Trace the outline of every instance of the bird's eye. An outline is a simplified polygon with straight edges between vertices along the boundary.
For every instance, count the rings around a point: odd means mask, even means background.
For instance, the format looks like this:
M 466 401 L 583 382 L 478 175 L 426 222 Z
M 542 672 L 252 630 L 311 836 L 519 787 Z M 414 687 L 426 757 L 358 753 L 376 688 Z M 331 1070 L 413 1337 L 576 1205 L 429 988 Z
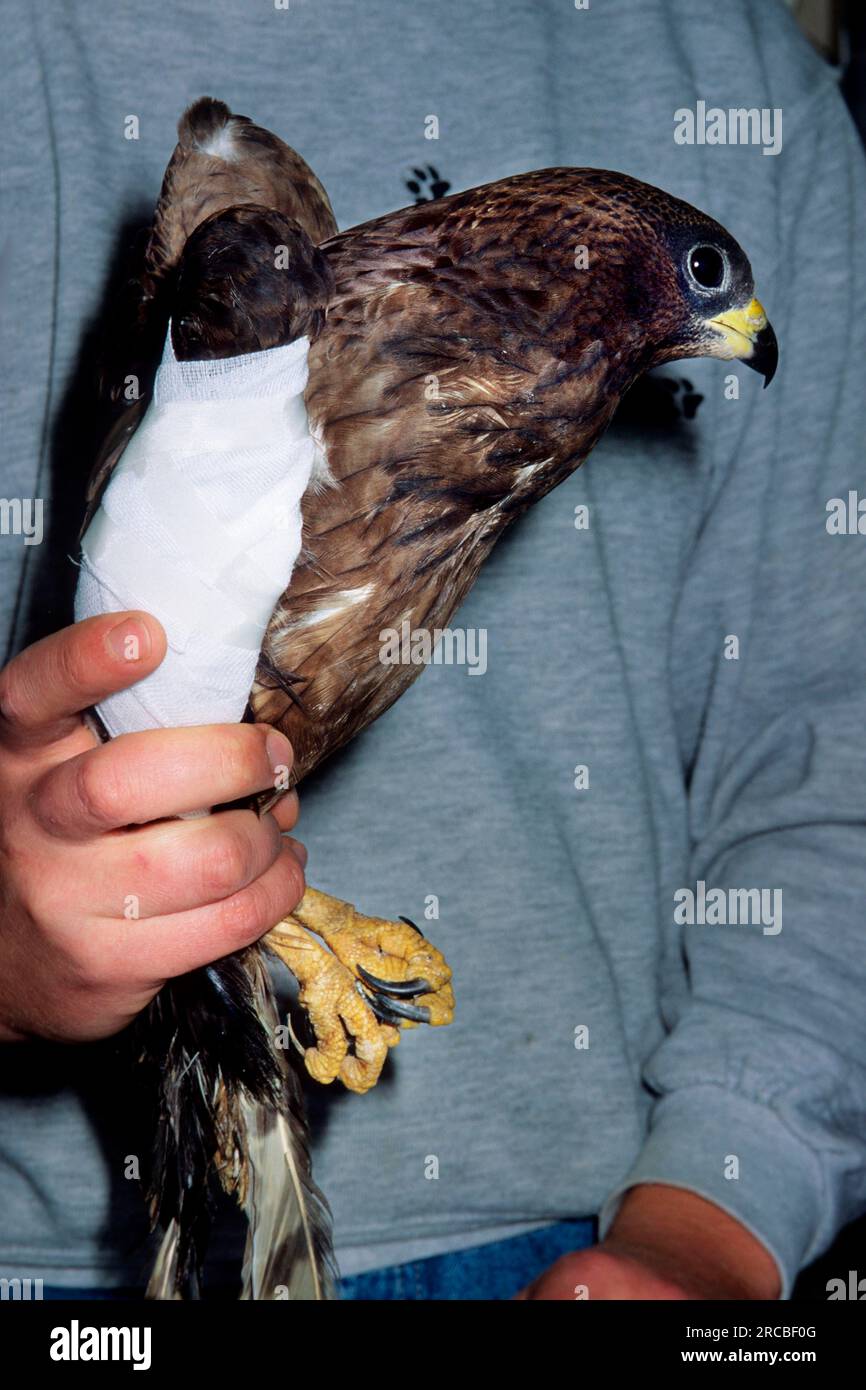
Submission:
M 688 254 L 687 263 L 689 272 L 694 281 L 703 289 L 719 289 L 723 284 L 726 273 L 726 257 L 712 245 L 700 245 L 693 248 Z

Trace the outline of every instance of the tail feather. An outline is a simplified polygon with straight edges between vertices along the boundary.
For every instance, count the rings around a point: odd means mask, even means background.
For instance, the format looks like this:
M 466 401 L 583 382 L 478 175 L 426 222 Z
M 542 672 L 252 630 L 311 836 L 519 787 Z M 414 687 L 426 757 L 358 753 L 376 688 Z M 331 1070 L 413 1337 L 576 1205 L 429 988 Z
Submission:
M 148 1289 L 148 1298 L 198 1298 L 219 1188 L 235 1197 L 246 1217 L 248 1230 L 242 1279 L 242 1298 L 326 1298 L 332 1294 L 333 1278 L 328 1207 L 312 1181 L 307 1129 L 299 1080 L 273 1041 L 277 1019 L 261 951 L 255 948 L 166 984 L 143 1019 L 141 1060 L 158 1095 L 155 1137 L 148 1191 L 151 1220 L 165 1231 Z
M 165 1232 L 146 1290 L 146 1299 L 160 1301 L 179 1300 L 183 1297 L 179 1291 L 178 1264 L 178 1255 L 180 1228 L 176 1220 L 172 1218 Z
M 245 1095 L 240 1099 L 246 1146 L 248 1177 L 241 1203 L 247 1219 L 247 1238 L 242 1279 L 241 1299 L 268 1299 L 317 1300 L 332 1297 L 335 1272 L 331 1254 L 329 1209 L 312 1178 L 309 1148 L 309 1135 L 300 1089 L 291 1085 L 293 1075 L 286 1061 L 279 1061 L 284 1084 L 282 1103 L 277 1108 L 255 1104 Z M 255 963 L 260 975 L 260 1017 L 275 1029 L 279 1021 L 272 1000 L 264 965 L 260 955 Z

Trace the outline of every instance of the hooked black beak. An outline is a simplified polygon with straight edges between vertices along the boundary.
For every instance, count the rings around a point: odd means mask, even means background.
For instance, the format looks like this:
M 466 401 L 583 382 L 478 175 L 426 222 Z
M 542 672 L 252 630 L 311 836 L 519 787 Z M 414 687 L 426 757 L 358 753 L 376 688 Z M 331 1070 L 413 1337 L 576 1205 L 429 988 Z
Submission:
M 742 359 L 746 365 L 762 374 L 764 378 L 764 388 L 768 387 L 775 374 L 778 364 L 778 345 L 775 333 L 771 325 L 767 323 L 766 327 L 759 331 L 754 339 L 752 354 Z

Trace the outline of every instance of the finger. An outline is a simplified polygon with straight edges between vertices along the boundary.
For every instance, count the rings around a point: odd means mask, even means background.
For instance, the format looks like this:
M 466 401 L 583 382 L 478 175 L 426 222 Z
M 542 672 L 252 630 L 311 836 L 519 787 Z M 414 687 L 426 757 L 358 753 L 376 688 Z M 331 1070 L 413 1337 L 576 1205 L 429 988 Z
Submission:
M 112 830 L 205 809 L 273 787 L 275 779 L 292 760 L 291 746 L 283 735 L 265 725 L 236 724 L 156 730 L 124 735 L 50 767 L 37 781 L 31 803 L 32 813 L 45 832 L 62 839 L 80 842 Z
M 138 953 L 143 984 L 182 974 L 252 944 L 273 927 L 297 905 L 304 893 L 303 870 L 291 847 L 284 844 L 276 860 L 259 878 L 239 892 L 211 905 L 142 922 L 127 933 L 125 923 L 120 925 L 115 937 L 117 968 L 129 973 L 130 952 Z
M 190 820 L 171 820 L 103 841 L 97 878 L 91 882 L 87 907 L 101 917 L 145 920 L 207 906 L 235 895 L 267 871 L 286 845 L 272 814 L 260 818 L 245 810 L 233 810 Z
M 308 850 L 304 843 L 288 835 L 284 834 L 281 836 L 283 843 L 288 844 L 305 870 L 308 862 Z
M 300 814 L 298 794 L 295 790 L 287 793 L 271 808 L 271 812 L 274 816 L 281 830 L 286 831 L 292 830 L 296 824 Z
M 65 628 L 20 652 L 0 673 L 0 741 L 11 747 L 31 747 L 61 740 L 80 726 L 80 712 L 111 694 L 134 684 L 161 664 L 166 648 L 165 633 L 156 619 L 147 613 L 132 610 L 121 617 L 116 613 L 98 616 Z

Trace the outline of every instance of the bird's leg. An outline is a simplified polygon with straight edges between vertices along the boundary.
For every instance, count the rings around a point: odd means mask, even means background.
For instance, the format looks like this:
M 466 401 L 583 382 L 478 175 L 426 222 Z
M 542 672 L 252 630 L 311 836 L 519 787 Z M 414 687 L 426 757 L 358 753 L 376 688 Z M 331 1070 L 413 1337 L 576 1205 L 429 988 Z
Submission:
M 308 887 L 299 906 L 263 939 L 299 980 L 299 1001 L 307 1012 L 316 1037 L 316 1046 L 305 1051 L 305 1067 L 315 1079 L 327 1084 L 339 1076 L 348 1088 L 363 1093 L 377 1082 L 388 1050 L 400 1040 L 400 1026 L 413 1027 L 422 1021 L 437 1026 L 451 1022 L 454 1006 L 450 969 L 442 956 L 414 925 L 403 919 L 397 922 L 363 916 L 352 905 Z M 322 938 L 323 947 L 310 933 Z

